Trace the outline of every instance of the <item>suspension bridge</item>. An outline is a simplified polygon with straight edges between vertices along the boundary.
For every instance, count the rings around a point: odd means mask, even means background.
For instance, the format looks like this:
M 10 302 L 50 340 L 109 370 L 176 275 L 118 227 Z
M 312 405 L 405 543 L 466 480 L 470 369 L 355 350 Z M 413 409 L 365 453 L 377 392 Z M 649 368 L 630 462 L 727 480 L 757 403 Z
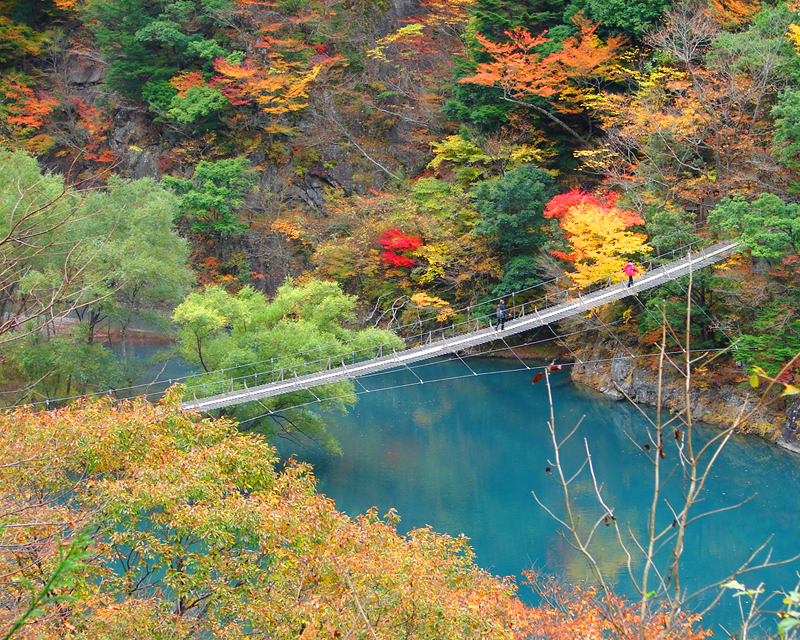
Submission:
M 480 345 L 547 325 L 591 310 L 688 275 L 697 270 L 724 260 L 737 250 L 739 243 L 727 240 L 696 251 L 690 246 L 686 255 L 651 269 L 636 279 L 630 288 L 625 282 L 613 285 L 609 281 L 595 284 L 599 289 L 585 294 L 577 289 L 568 289 L 535 301 L 509 307 L 510 318 L 502 331 L 492 326 L 492 315 L 485 315 L 416 336 L 417 346 L 401 350 L 389 345 L 377 345 L 368 349 L 330 357 L 266 372 L 231 378 L 221 382 L 204 383 L 187 387 L 187 393 L 194 397 L 180 405 L 185 410 L 204 412 L 317 387 L 402 368 L 408 368 L 411 364 L 445 355 L 467 351 Z M 229 385 L 226 392 L 208 394 L 209 389 L 219 389 L 222 384 Z M 270 382 L 258 384 L 266 377 Z

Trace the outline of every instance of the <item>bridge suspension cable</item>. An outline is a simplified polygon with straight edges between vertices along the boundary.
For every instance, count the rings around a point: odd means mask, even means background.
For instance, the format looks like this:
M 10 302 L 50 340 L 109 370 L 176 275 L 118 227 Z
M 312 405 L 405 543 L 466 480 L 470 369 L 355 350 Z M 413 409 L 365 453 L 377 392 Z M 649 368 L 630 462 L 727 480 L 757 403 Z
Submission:
M 478 345 L 552 323 L 584 312 L 676 279 L 725 258 L 738 248 L 738 242 L 729 241 L 720 243 L 661 266 L 643 275 L 630 288 L 622 284 L 606 287 L 585 295 L 578 289 L 576 297 L 571 298 L 569 289 L 557 297 L 550 295 L 551 304 L 542 308 L 527 302 L 510 309 L 520 312 L 518 318 L 510 321 L 504 329 L 497 331 L 488 326 L 484 328 L 479 319 L 454 324 L 442 330 L 440 339 L 434 340 L 432 332 L 428 334 L 428 341 L 416 347 L 400 351 L 393 348 L 391 353 L 383 353 L 383 345 L 281 369 L 279 378 L 259 385 L 259 372 L 229 379 L 221 383 L 211 382 L 190 389 L 195 399 L 182 403 L 184 410 L 207 411 L 364 376 L 371 373 L 407 366 L 412 363 L 472 348 Z M 208 391 L 210 385 L 212 394 L 198 399 L 197 392 Z M 229 386 L 229 390 L 221 392 L 223 385 Z

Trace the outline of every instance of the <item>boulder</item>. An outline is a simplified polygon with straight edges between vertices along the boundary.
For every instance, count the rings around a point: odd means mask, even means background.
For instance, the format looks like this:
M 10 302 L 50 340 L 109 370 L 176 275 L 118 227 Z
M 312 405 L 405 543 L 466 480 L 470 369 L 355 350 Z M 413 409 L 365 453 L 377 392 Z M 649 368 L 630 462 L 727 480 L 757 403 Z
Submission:
M 96 85 L 101 83 L 105 76 L 105 63 L 82 52 L 73 52 L 67 60 L 66 79 L 67 84 L 74 87 L 84 87 Z

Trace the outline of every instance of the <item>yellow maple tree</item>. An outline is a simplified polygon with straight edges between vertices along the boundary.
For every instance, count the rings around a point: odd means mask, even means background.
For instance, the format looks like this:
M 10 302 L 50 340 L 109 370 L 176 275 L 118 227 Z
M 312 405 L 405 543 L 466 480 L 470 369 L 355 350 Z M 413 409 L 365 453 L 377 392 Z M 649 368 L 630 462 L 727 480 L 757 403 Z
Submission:
M 570 253 L 554 251 L 553 255 L 571 261 L 575 270 L 570 276 L 577 286 L 583 286 L 597 280 L 609 277 L 615 282 L 623 279 L 622 268 L 633 254 L 649 253 L 652 249 L 646 242 L 646 235 L 632 231 L 631 227 L 644 223 L 643 219 L 634 212 L 616 207 L 613 196 L 599 197 L 576 189 L 552 199 L 545 209 L 545 217 L 557 218 L 571 249 Z
M 443 322 L 454 316 L 454 312 L 449 302 L 435 296 L 431 296 L 422 291 L 411 295 L 411 301 L 419 308 L 425 310 L 434 310 L 437 312 L 436 321 Z

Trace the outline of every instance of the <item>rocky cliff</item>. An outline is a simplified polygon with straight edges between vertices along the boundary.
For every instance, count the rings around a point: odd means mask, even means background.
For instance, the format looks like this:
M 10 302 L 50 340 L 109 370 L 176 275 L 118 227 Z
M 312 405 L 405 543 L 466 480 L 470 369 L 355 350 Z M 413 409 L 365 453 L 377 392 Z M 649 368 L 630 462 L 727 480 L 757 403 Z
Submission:
M 787 414 L 785 402 L 777 397 L 768 402 L 762 402 L 760 396 L 746 385 L 744 371 L 732 371 L 721 364 L 713 370 L 700 367 L 694 370 L 690 394 L 693 420 L 723 427 L 738 422 L 740 431 L 756 433 L 791 449 L 800 451 L 797 437 L 786 430 Z M 631 352 L 618 342 L 602 339 L 575 352 L 585 362 L 573 368 L 572 376 L 574 381 L 600 391 L 610 397 L 625 400 L 626 396 L 636 403 L 653 406 L 658 403 L 658 358 L 650 356 L 631 358 Z M 685 379 L 673 366 L 665 367 L 662 395 L 663 406 L 673 411 L 680 410 L 684 405 Z M 800 422 L 800 405 L 795 412 L 798 424 Z

